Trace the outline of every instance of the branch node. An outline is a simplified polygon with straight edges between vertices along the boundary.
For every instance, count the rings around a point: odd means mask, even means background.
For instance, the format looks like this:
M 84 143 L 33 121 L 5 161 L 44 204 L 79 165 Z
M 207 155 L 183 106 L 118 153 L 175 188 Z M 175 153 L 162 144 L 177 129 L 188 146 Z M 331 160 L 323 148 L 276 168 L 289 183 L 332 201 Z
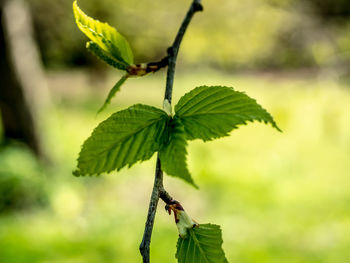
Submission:
M 168 58 L 169 60 L 169 58 L 174 56 L 174 47 L 172 46 L 167 49 Z
M 201 3 L 195 2 L 193 5 L 194 10 L 195 12 L 199 11 L 203 11 L 203 5 Z
M 173 199 L 167 192 L 164 188 L 165 187 L 161 187 L 159 190 L 159 195 L 162 200 L 167 204 L 169 204 Z

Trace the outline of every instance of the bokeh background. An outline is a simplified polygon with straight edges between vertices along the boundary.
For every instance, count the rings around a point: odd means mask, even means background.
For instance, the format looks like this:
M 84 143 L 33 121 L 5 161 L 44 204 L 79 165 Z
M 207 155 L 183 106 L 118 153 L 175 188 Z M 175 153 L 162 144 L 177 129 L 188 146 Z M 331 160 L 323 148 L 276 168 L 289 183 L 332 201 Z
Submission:
M 190 142 L 188 161 L 193 178 L 200 187 L 199 191 L 181 181 L 165 176 L 165 187 L 199 223 L 218 223 L 223 229 L 224 248 L 229 261 L 243 263 L 350 263 L 350 0 L 223 0 L 213 1 L 203 0 L 204 12 L 196 15 L 184 39 L 179 56 L 174 91 L 174 103 L 186 92 L 200 85 L 228 85 L 255 98 L 275 117 L 283 133 L 259 123 L 250 124 L 232 132 L 231 136 L 205 144 L 199 141 Z M 77 29 L 73 19 L 71 0 L 10 0 L 0 3 L 2 33 L 0 82 L 1 88 L 0 163 L 0 263 L 37 262 L 58 263 L 142 262 L 137 249 L 142 237 L 154 175 L 155 158 L 120 172 L 97 177 L 75 178 L 72 174 L 81 145 L 97 124 L 114 112 L 135 103 L 142 103 L 161 107 L 165 83 L 165 70 L 141 79 L 131 79 L 121 89 L 106 112 L 96 116 L 97 111 L 108 91 L 122 75 L 95 59 L 85 48 L 86 37 Z M 164 57 L 191 0 L 154 1 L 126 0 L 80 0 L 79 4 L 86 13 L 114 25 L 130 42 L 138 62 L 156 61 Z M 160 201 L 151 246 L 151 262 L 175 262 L 177 231 L 172 217 L 166 214 Z M 22 91 L 13 93 L 23 97 L 18 107 L 30 114 L 24 119 L 6 115 L 14 104 L 6 99 L 7 89 L 14 81 Z M 5 126 L 8 118 L 19 127 L 9 134 Z M 30 137 L 23 131 L 29 127 L 33 130 Z

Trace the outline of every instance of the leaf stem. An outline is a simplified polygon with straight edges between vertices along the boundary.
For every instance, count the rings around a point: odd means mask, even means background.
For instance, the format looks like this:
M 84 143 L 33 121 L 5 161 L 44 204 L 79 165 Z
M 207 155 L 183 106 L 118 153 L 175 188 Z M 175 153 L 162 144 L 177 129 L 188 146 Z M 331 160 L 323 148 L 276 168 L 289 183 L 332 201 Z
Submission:
M 161 163 L 158 155 L 156 165 L 155 178 L 152 192 L 150 200 L 147 218 L 145 225 L 144 235 L 141 243 L 139 249 L 143 259 L 143 263 L 150 263 L 150 245 L 154 222 L 159 199 L 160 197 L 165 203 L 169 203 L 173 198 L 168 194 L 164 188 L 163 183 L 163 172 L 161 168 Z M 176 63 L 178 53 L 182 40 L 187 28 L 191 21 L 194 14 L 199 11 L 204 10 L 201 4 L 201 0 L 193 0 L 193 1 L 179 29 L 172 46 L 168 48 L 167 53 L 168 51 L 168 65 L 166 85 L 164 100 L 167 99 L 171 104 L 173 88 L 175 71 Z

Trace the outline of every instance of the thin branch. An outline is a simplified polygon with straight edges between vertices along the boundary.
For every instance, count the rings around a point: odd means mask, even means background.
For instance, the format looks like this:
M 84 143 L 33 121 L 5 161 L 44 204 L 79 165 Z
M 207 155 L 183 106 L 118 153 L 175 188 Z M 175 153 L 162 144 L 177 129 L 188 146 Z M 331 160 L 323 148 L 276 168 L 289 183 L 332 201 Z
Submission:
M 181 42 L 188 26 L 191 21 L 194 14 L 198 11 L 202 11 L 203 9 L 202 4 L 201 6 L 200 0 L 194 0 L 191 5 L 187 13 L 177 34 L 172 46 L 168 49 L 168 60 L 169 58 L 168 65 L 166 87 L 164 99 L 167 99 L 171 104 L 174 79 L 175 70 L 177 57 Z
M 159 196 L 166 204 L 170 204 L 170 202 L 174 200 L 167 192 L 162 185 L 159 190 Z
M 162 184 L 163 180 L 163 173 L 161 169 L 159 156 L 158 158 L 157 156 L 157 161 L 156 168 L 154 184 L 149 205 L 148 213 L 147 218 L 145 225 L 145 228 L 143 238 L 139 248 L 141 254 L 143 258 L 143 262 L 145 263 L 149 263 L 150 257 L 150 244 L 151 238 L 154 222 L 156 212 L 159 199 L 159 190 Z
M 150 263 L 150 245 L 154 222 L 156 212 L 159 199 L 160 197 L 165 203 L 169 203 L 173 199 L 165 190 L 163 184 L 163 173 L 161 169 L 161 163 L 158 155 L 157 160 L 155 175 L 155 179 L 148 211 L 147 219 L 145 224 L 145 228 L 143 238 L 139 248 L 141 254 L 143 258 L 143 263 Z M 167 65 L 168 65 L 166 86 L 164 100 L 167 99 L 171 103 L 175 71 L 177 55 L 184 35 L 188 26 L 191 21 L 194 14 L 199 11 L 204 10 L 201 4 L 201 0 L 193 0 L 193 1 L 180 27 L 172 46 L 168 48 L 168 55 L 167 57 L 168 61 Z

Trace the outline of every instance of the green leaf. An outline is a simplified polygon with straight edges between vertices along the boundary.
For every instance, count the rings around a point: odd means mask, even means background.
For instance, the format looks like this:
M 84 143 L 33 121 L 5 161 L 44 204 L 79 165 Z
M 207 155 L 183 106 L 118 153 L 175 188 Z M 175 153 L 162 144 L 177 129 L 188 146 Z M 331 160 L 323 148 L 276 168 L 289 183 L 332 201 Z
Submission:
M 145 105 L 138 104 L 113 114 L 107 119 L 97 126 L 90 137 L 84 143 L 78 159 L 78 170 L 73 173 L 77 176 L 82 175 L 88 175 L 99 174 L 105 172 L 110 172 L 114 170 L 119 170 L 125 166 L 131 166 L 138 161 L 143 161 L 151 158 L 154 152 L 158 151 L 164 142 L 163 136 L 169 117 L 165 112 L 157 108 Z
M 114 58 L 108 53 L 101 48 L 95 43 L 91 41 L 88 41 L 86 45 L 86 48 L 97 57 L 106 63 L 113 67 L 121 70 L 125 70 L 127 69 L 127 65 L 124 63 L 122 63 Z
M 75 0 L 73 4 L 73 9 L 76 22 L 80 30 L 91 40 L 95 43 L 103 50 L 108 54 L 118 61 L 126 66 L 133 64 L 133 54 L 129 44 L 127 41 L 117 30 L 106 23 L 103 23 L 88 16 L 79 8 Z
M 202 86 L 196 88 L 183 96 L 175 107 L 176 116 L 180 118 L 185 128 L 188 140 L 199 139 L 206 141 L 225 136 L 232 130 L 238 128 L 239 125 L 243 125 L 250 121 L 258 121 L 271 124 L 275 128 L 280 131 L 271 115 L 254 100 L 242 92 L 235 91 L 233 88 L 220 86 Z
M 164 146 L 161 149 L 159 153 L 159 157 L 161 161 L 161 167 L 163 171 L 172 176 L 178 177 L 193 185 L 193 186 L 197 188 L 188 170 L 186 160 L 187 151 L 186 146 L 187 148 L 186 134 L 184 130 L 184 127 L 179 119 L 175 118 L 170 120 L 168 124 L 167 135 L 168 133 L 168 140 Z
M 199 227 L 188 229 L 189 233 L 185 239 L 179 237 L 177 247 L 176 257 L 179 263 L 228 263 L 223 250 L 222 245 L 223 241 L 220 226 L 211 224 L 200 224 Z
M 110 91 L 103 105 L 98 111 L 98 113 L 102 112 L 108 105 L 111 101 L 111 100 L 114 96 L 120 89 L 120 88 L 128 78 L 130 76 L 127 74 L 123 76 L 122 77 L 113 87 Z

